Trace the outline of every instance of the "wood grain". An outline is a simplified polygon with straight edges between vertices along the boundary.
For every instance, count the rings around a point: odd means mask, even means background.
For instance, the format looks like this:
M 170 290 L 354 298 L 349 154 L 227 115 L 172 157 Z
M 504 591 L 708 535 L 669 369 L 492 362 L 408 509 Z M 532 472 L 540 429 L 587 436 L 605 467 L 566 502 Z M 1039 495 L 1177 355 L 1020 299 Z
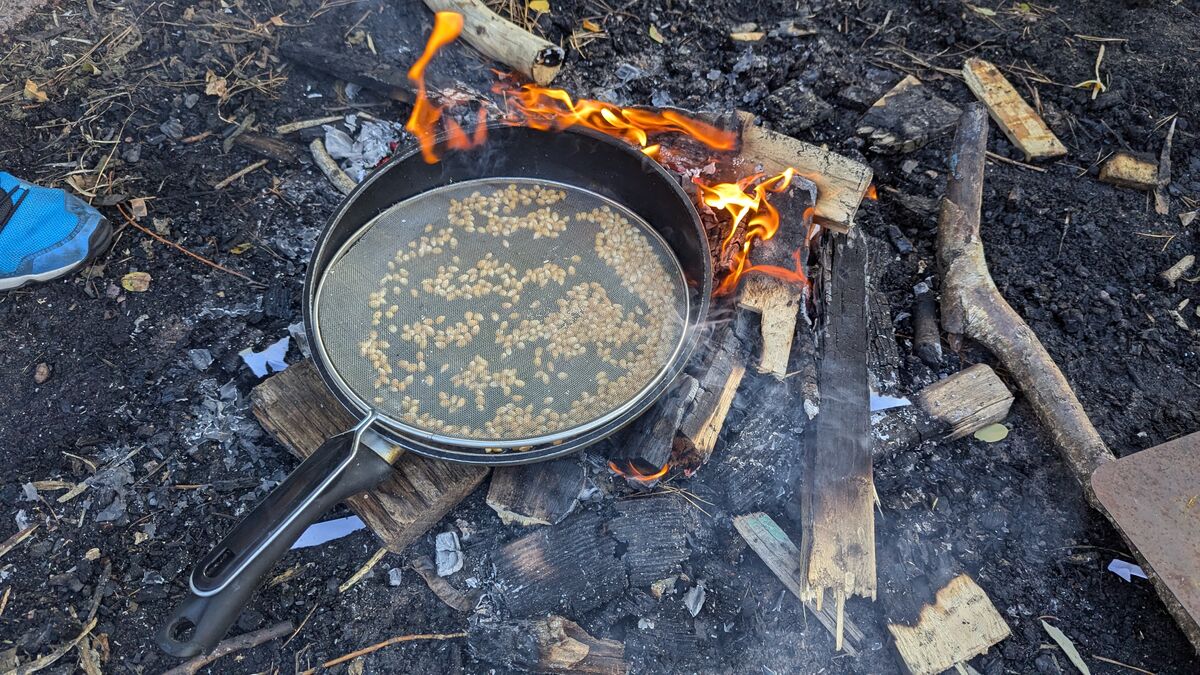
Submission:
M 986 106 L 991 117 L 1012 143 L 1022 150 L 1027 160 L 1046 159 L 1065 155 L 1067 150 L 1042 119 L 1025 101 L 995 65 L 982 59 L 970 58 L 964 63 L 962 71 L 967 85 L 979 100 Z
M 410 453 L 404 455 L 395 463 L 392 477 L 371 491 L 349 498 L 346 503 L 382 541 L 392 552 L 399 552 L 423 534 L 479 485 L 488 472 L 487 467 L 434 460 Z M 263 427 L 291 453 L 301 458 L 311 455 L 327 438 L 352 428 L 356 421 L 327 389 L 310 359 L 294 365 L 262 382 L 251 392 L 251 408 Z
M 1010 630 L 984 591 L 966 574 L 960 574 L 937 592 L 934 604 L 925 606 L 920 612 L 919 619 L 914 625 L 888 623 L 888 629 L 893 636 L 898 651 L 912 675 L 936 675 L 987 651 L 991 647 L 1009 636 Z

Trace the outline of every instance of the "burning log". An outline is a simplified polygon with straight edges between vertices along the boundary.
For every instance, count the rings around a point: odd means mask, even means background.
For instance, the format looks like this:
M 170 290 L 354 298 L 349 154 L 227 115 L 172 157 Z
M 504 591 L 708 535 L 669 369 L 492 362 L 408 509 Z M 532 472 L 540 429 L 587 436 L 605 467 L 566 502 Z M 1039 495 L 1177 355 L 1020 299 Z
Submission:
M 585 479 L 584 470 L 576 457 L 565 457 L 551 461 L 494 469 L 486 501 L 506 525 L 517 524 L 524 526 L 557 524 L 573 510 Z
M 1031 329 L 1003 298 L 988 272 L 980 230 L 980 218 L 987 132 L 987 118 L 983 107 L 974 103 L 963 113 L 954 141 L 952 155 L 955 159 L 942 203 L 938 226 L 937 258 L 942 278 L 942 323 L 949 334 L 970 336 L 992 351 L 1028 397 L 1033 408 L 1053 439 L 1092 503 L 1096 503 L 1089 479 L 1096 468 L 1115 458 L 1095 429 L 1064 376 Z
M 855 214 L 871 182 L 872 170 L 866 165 L 821 148 L 755 125 L 753 114 L 739 111 L 738 116 L 741 123 L 741 146 L 740 155 L 744 163 L 752 168 L 758 166 L 768 175 L 780 173 L 790 166 L 798 173 L 817 185 L 817 198 L 815 206 L 815 220 L 835 232 L 847 232 L 852 227 Z
M 393 464 L 393 477 L 374 489 L 347 499 L 346 503 L 383 542 L 392 552 L 399 552 L 427 531 L 480 484 L 489 471 L 486 467 L 431 460 L 409 453 Z M 293 454 L 301 458 L 309 456 L 328 438 L 353 427 L 355 421 L 324 385 L 311 361 L 305 360 L 263 381 L 251 392 L 251 407 L 264 429 Z
M 699 392 L 699 382 L 684 372 L 678 376 L 668 393 L 651 408 L 617 436 L 613 442 L 614 450 L 608 454 L 609 466 L 613 471 L 630 479 L 647 483 L 656 481 L 666 473 L 673 449 L 677 431 L 693 400 Z
M 876 440 L 874 455 L 889 454 L 914 447 L 925 441 L 950 441 L 965 437 L 984 427 L 1002 420 L 1006 417 L 1013 401 L 1012 394 L 991 368 L 983 364 L 976 364 L 926 387 L 912 397 L 913 406 L 891 409 L 882 420 L 872 423 L 872 432 Z
M 473 622 L 468 632 L 468 647 L 476 659 L 513 669 L 544 673 L 578 673 L 586 675 L 624 675 L 629 669 L 623 644 L 617 641 L 592 637 L 577 624 L 556 614 L 537 619 L 497 623 L 480 621 Z
M 800 552 L 785 532 L 765 513 L 753 513 L 732 518 L 734 526 L 753 551 L 757 554 L 780 581 L 822 625 L 835 639 L 839 647 L 852 657 L 858 653 L 858 646 L 866 637 L 859 628 L 841 612 L 840 604 L 836 611 L 830 607 L 814 603 L 811 598 L 806 597 L 805 582 L 800 565 Z
M 617 540 L 602 531 L 605 523 L 597 513 L 588 512 L 579 514 L 552 528 L 544 528 L 510 542 L 497 551 L 494 557 L 497 582 L 497 594 L 514 617 L 525 617 L 553 611 L 576 616 L 601 606 L 624 592 L 628 584 L 626 567 L 616 554 Z
M 718 329 L 712 339 L 716 346 L 702 358 L 693 370 L 698 386 L 697 391 L 679 426 L 680 435 L 689 440 L 697 458 L 697 464 L 702 464 L 711 456 L 745 372 L 743 344 L 732 324 Z
M 876 581 L 873 507 L 874 493 L 870 439 L 870 421 L 867 364 L 866 241 L 860 230 L 846 236 L 831 236 L 831 246 L 821 249 L 829 264 L 824 265 L 824 349 L 819 374 L 821 410 L 804 452 L 805 466 L 800 496 L 804 535 L 801 542 L 802 598 L 813 601 L 821 609 L 827 591 L 832 593 L 839 617 L 848 595 L 876 598 Z M 835 641 L 839 650 L 843 647 L 840 630 Z
M 425 0 L 425 4 L 434 12 L 446 11 L 459 13 L 463 16 L 464 38 L 470 45 L 489 58 L 507 65 L 542 86 L 548 85 L 554 78 L 561 67 L 566 53 L 562 48 L 532 34 L 495 13 L 480 0 Z
M 970 58 L 964 62 L 962 73 L 967 85 L 979 100 L 986 105 L 988 112 L 1011 142 L 1024 152 L 1026 160 L 1042 159 L 1058 157 L 1066 154 L 1067 150 L 1032 107 L 1027 104 L 1012 85 L 994 65 L 982 59 Z

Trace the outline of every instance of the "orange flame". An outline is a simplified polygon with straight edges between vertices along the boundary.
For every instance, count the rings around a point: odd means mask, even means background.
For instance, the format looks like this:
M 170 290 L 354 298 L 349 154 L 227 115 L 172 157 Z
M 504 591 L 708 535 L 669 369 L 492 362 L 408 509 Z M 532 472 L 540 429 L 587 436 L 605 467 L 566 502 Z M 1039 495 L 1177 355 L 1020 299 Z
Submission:
M 737 137 L 735 133 L 688 117 L 674 110 L 657 111 L 638 108 L 621 107 L 607 102 L 588 99 L 573 99 L 569 93 L 560 89 L 549 89 L 530 84 L 513 87 L 510 82 L 501 79 L 492 90 L 504 97 L 507 111 L 504 121 L 509 124 L 537 129 L 558 131 L 578 125 L 620 138 L 640 147 L 649 156 L 656 157 L 659 146 L 649 144 L 650 134 L 666 132 L 682 133 L 715 150 L 731 150 L 736 147 Z
M 870 200 L 874 201 L 878 199 L 877 189 L 874 183 L 869 184 L 865 194 L 865 197 Z
M 790 166 L 781 173 L 754 184 L 762 175 L 756 174 L 742 179 L 735 183 L 720 183 L 711 186 L 695 181 L 705 204 L 714 209 L 726 211 L 733 222 L 721 245 L 721 252 L 725 253 L 744 222 L 745 232 L 741 246 L 732 256 L 733 268 L 713 293 L 717 295 L 725 295 L 735 290 L 742 275 L 752 272 L 767 274 L 790 282 L 808 286 L 808 280 L 800 260 L 801 250 L 793 252 L 794 269 L 771 265 L 754 265 L 750 263 L 750 252 L 756 241 L 768 241 L 778 232 L 780 225 L 780 212 L 769 202 L 768 195 L 782 192 L 789 188 L 796 172 Z M 806 242 L 811 237 L 812 207 L 808 207 L 803 214 L 801 226 L 806 228 Z
M 433 103 L 427 96 L 425 81 L 425 71 L 431 61 L 441 48 L 457 39 L 461 33 L 463 25 L 463 15 L 453 12 L 436 12 L 433 30 L 421 56 L 409 69 L 407 75 L 417 88 L 413 111 L 404 128 L 417 138 L 425 161 L 431 164 L 439 161 L 435 146 L 438 122 L 442 120 L 447 136 L 446 146 L 452 149 L 469 149 L 486 142 L 486 110 L 481 107 L 478 112 L 476 125 L 472 136 L 468 137 L 459 124 L 449 117 L 443 118 L 443 108 Z
M 608 464 L 611 471 L 630 480 L 645 483 L 650 483 L 656 481 L 666 475 L 669 470 L 669 465 L 664 466 L 658 471 L 652 474 L 645 474 L 640 471 L 630 462 L 626 462 L 626 469 L 620 468 L 615 462 L 610 460 Z

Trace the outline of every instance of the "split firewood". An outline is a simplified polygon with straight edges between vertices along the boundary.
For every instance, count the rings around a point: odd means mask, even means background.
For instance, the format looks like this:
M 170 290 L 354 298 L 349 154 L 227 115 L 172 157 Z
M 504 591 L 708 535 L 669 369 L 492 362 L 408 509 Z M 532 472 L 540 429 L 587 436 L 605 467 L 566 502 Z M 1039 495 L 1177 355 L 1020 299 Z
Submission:
M 821 606 L 806 598 L 800 566 L 800 552 L 787 534 L 766 513 L 751 513 L 733 518 L 734 526 L 753 551 L 757 554 L 788 591 L 792 593 L 835 639 L 841 649 L 851 656 L 858 654 L 858 647 L 866 637 L 857 626 L 838 609 L 827 606 Z
M 866 136 L 872 151 L 880 153 L 905 153 L 914 151 L 933 139 L 948 133 L 954 126 L 961 111 L 955 106 L 937 95 L 914 76 L 908 75 L 873 104 L 858 122 L 857 135 Z
M 524 526 L 556 524 L 572 511 L 585 481 L 585 475 L 583 467 L 576 457 L 565 457 L 549 461 L 509 467 L 498 467 L 493 470 L 486 502 L 499 516 L 506 525 L 517 524 Z
M 988 112 L 1011 142 L 1023 151 L 1027 160 L 1054 158 L 1067 154 L 1067 150 L 1032 107 L 1030 107 L 995 65 L 981 59 L 971 58 L 964 63 L 962 71 L 967 85 L 979 100 L 987 106 Z
M 980 230 L 980 221 L 987 132 L 987 120 L 983 106 L 973 103 L 963 114 L 953 144 L 954 170 L 950 173 L 938 223 L 937 259 L 941 276 L 941 305 L 943 326 L 948 333 L 973 338 L 992 351 L 1026 395 L 1039 418 L 1046 427 L 1091 502 L 1096 504 L 1089 478 L 1097 467 L 1115 458 L 1097 432 L 1064 376 L 1033 332 L 1001 295 L 988 271 Z
M 399 552 L 427 531 L 481 483 L 488 473 L 487 467 L 427 459 L 408 452 L 393 465 L 393 477 L 368 492 L 351 497 L 345 502 L 383 542 L 391 552 Z M 306 360 L 270 377 L 257 386 L 251 393 L 251 408 L 264 429 L 293 454 L 301 458 L 311 455 L 327 438 L 350 429 L 357 422 L 325 386 L 311 361 Z
M 743 344 L 732 324 L 727 324 L 715 332 L 710 341 L 714 346 L 701 358 L 693 370 L 698 385 L 696 394 L 684 414 L 679 427 L 680 434 L 690 442 L 701 464 L 711 456 L 746 370 L 744 361 Z
M 740 159 L 751 172 L 759 167 L 768 175 L 778 174 L 790 166 L 796 169 L 799 175 L 811 180 L 818 187 L 815 208 L 815 221 L 834 231 L 847 232 L 853 225 L 854 217 L 871 182 L 872 170 L 866 165 L 846 157 L 756 125 L 752 114 L 740 110 L 737 115 L 741 125 Z
M 942 359 L 942 349 L 937 314 L 937 298 L 928 283 L 923 281 L 917 284 L 913 290 L 915 296 L 912 315 L 913 337 L 913 351 L 924 363 L 932 368 L 938 368 Z
M 460 13 L 463 17 L 463 39 L 474 48 L 489 58 L 509 66 L 543 87 L 548 85 L 554 78 L 561 67 L 566 53 L 562 48 L 532 34 L 495 13 L 480 0 L 425 0 L 425 4 L 434 12 L 445 11 Z
M 848 596 L 876 597 L 876 578 L 874 522 L 874 490 L 872 466 L 867 355 L 866 240 L 857 229 L 846 236 L 832 235 L 830 245 L 822 247 L 825 273 L 822 290 L 824 302 L 823 354 L 819 369 L 820 409 L 813 434 L 808 435 L 804 450 L 805 463 L 800 498 L 803 533 L 801 547 L 802 595 L 821 609 L 827 592 L 832 595 L 839 617 Z M 840 630 L 835 641 L 839 650 L 843 647 Z
M 1009 628 L 987 595 L 968 574 L 962 573 L 954 577 L 936 592 L 935 600 L 930 604 L 924 604 L 913 621 L 893 620 L 893 615 L 889 616 L 888 629 L 894 639 L 897 650 L 911 675 L 936 675 L 983 653 L 1010 635 Z M 899 594 L 913 596 L 910 588 Z
M 636 477 L 659 476 L 670 460 L 677 433 L 692 402 L 699 392 L 699 383 L 690 375 L 681 373 L 662 398 L 630 425 L 619 432 L 612 442 L 613 449 L 608 454 L 609 463 L 622 473 Z
M 782 379 L 789 373 L 789 362 L 798 321 L 807 292 L 806 286 L 800 281 L 750 271 L 744 278 L 738 291 L 738 306 L 760 314 L 761 350 L 757 370 Z M 770 240 L 756 242 L 751 255 L 753 264 L 794 271 L 798 261 L 807 259 L 809 231 L 804 214 L 818 198 L 815 185 L 802 178 L 796 178 L 798 184 L 788 193 L 774 200 L 780 216 L 780 228 Z
M 500 622 L 488 621 L 473 621 L 468 633 L 468 647 L 476 659 L 515 670 L 542 673 L 578 673 L 584 675 L 623 675 L 629 671 L 629 664 L 625 661 L 624 646 L 620 641 L 596 638 L 590 635 L 574 622 L 557 615 L 550 615 L 536 619 Z
M 912 405 L 890 410 L 872 424 L 872 432 L 875 439 L 874 455 L 884 455 L 915 447 L 925 441 L 954 441 L 1006 418 L 1014 398 L 1012 394 L 992 369 L 985 364 L 976 364 L 926 387 L 912 397 Z
M 1151 190 L 1155 188 L 1158 178 L 1158 167 L 1155 162 L 1124 152 L 1117 152 L 1100 168 L 1099 180 L 1116 186 L 1140 190 Z

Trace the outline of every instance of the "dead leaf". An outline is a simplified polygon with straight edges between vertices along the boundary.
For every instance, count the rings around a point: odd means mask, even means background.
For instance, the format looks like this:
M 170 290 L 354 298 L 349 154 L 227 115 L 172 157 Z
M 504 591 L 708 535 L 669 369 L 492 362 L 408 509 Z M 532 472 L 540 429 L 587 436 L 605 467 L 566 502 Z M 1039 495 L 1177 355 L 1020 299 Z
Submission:
M 121 280 L 121 286 L 126 290 L 130 292 L 144 292 L 148 291 L 152 278 L 150 274 L 145 272 L 130 272 L 123 276 Z
M 101 553 L 99 549 L 94 547 L 85 552 L 84 558 L 89 561 L 93 561 L 99 559 Z
M 48 102 L 48 95 L 43 91 L 39 87 L 33 80 L 27 79 L 24 86 L 24 97 L 28 100 L 43 103 Z
M 143 198 L 135 198 L 130 200 L 131 214 L 135 220 L 140 220 L 148 215 L 148 211 L 146 205 L 146 200 Z
M 237 255 L 241 255 L 252 248 L 253 244 L 249 242 L 244 242 L 234 246 L 230 249 L 230 253 Z
M 582 23 L 582 27 L 586 30 L 592 32 L 601 32 L 601 28 L 598 24 L 593 21 L 589 19 L 585 19 Z
M 1074 644 L 1061 630 L 1041 619 L 1041 624 L 1044 629 L 1058 645 L 1076 668 L 1083 675 L 1091 675 L 1089 668 L 1082 658 Z
M 997 14 L 995 10 L 986 7 L 982 7 L 971 5 L 969 5 L 974 12 L 982 16 L 989 17 L 993 17 Z
M 96 76 L 101 74 L 101 71 L 97 65 L 90 60 L 85 60 L 80 66 L 80 72 L 84 74 Z
M 223 99 L 227 93 L 228 85 L 225 78 L 217 76 L 212 70 L 208 70 L 205 79 L 206 83 L 205 90 L 205 95 L 215 96 Z
M 282 27 L 286 25 L 285 24 L 282 15 L 276 15 L 269 18 L 269 23 L 270 23 L 278 27 Z
M 649 29 L 649 37 L 653 40 L 662 45 L 665 41 L 664 38 L 655 25 L 651 25 Z
M 550 13 L 550 6 L 548 0 L 529 0 L 528 4 L 528 8 L 533 11 L 541 13 Z
M 96 181 L 95 176 L 79 174 L 74 174 L 66 178 L 67 183 L 73 187 L 78 193 L 85 197 L 94 198 L 97 196 L 95 192 L 95 185 Z
M 996 423 L 982 428 L 978 430 L 973 434 L 974 438 L 988 443 L 992 443 L 1000 441 L 1007 437 L 1010 431 L 1004 424 Z

